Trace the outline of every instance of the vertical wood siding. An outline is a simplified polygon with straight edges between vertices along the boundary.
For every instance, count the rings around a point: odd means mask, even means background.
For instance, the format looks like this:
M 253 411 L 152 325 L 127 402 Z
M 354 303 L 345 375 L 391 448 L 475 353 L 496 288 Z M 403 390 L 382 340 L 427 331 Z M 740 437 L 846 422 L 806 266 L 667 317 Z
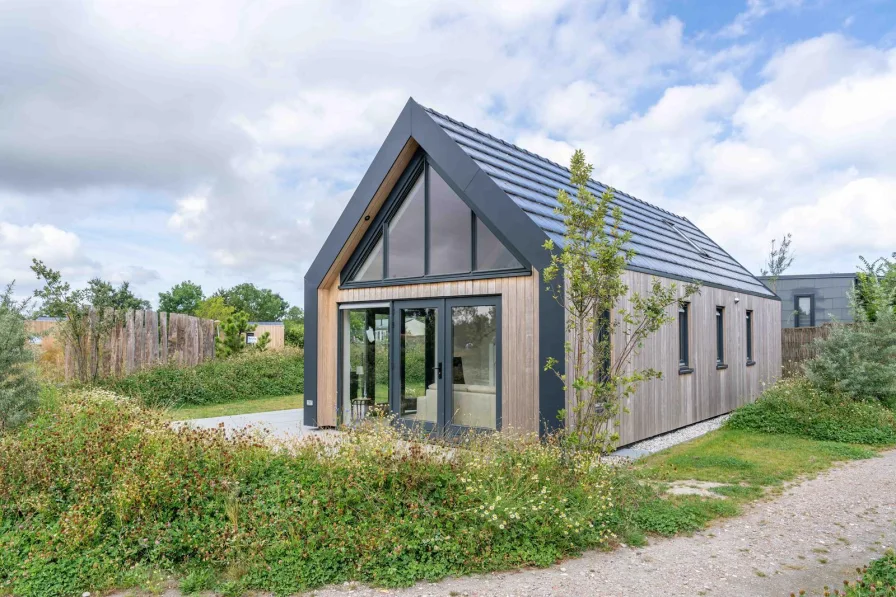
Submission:
M 497 295 L 502 298 L 502 415 L 503 429 L 513 429 L 525 432 L 538 431 L 539 358 L 538 351 L 538 326 L 539 274 L 533 270 L 533 275 L 516 277 L 369 288 L 339 289 L 336 285 L 318 290 L 319 328 L 318 357 L 318 421 L 320 426 L 331 426 L 336 424 L 338 304 L 342 303 L 384 301 L 410 299 Z
M 653 368 L 662 372 L 663 378 L 643 383 L 635 394 L 627 400 L 628 414 L 622 414 L 619 430 L 620 446 L 726 413 L 756 398 L 767 384 L 773 383 L 781 374 L 781 309 L 778 301 L 722 289 L 702 286 L 700 294 L 690 297 L 689 320 L 690 367 L 695 370 L 689 374 L 679 375 L 679 340 L 676 305 L 669 309 L 675 320 L 647 339 L 629 369 Z M 724 352 L 727 369 L 716 369 L 716 307 L 724 307 Z M 628 270 L 623 276 L 632 293 L 647 294 L 654 276 Z M 746 366 L 746 310 L 753 310 L 753 357 L 756 365 Z M 619 328 L 613 339 L 614 356 L 624 341 L 623 330 Z M 680 290 L 684 283 L 663 279 L 665 285 L 675 283 Z M 572 394 L 567 391 L 567 405 L 572 408 Z M 630 307 L 626 299 L 620 306 L 625 309 Z

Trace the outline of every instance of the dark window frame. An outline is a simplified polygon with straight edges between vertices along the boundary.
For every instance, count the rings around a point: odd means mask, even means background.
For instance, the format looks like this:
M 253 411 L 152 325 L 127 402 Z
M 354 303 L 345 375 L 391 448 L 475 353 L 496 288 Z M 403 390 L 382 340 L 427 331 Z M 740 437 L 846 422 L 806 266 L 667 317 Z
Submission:
M 794 294 L 794 327 L 815 327 L 815 294 L 807 294 Z M 808 316 L 809 320 L 809 325 L 801 325 L 801 312 L 799 306 L 799 300 L 802 298 L 808 298 L 810 302 L 809 312 Z
M 690 322 L 689 311 L 690 303 L 682 301 L 679 305 L 678 316 L 679 338 L 679 374 L 690 374 L 695 370 L 691 367 L 690 358 L 690 349 L 689 334 Z
M 746 363 L 747 366 L 752 366 L 756 364 L 755 360 L 753 358 L 754 349 L 753 340 L 753 331 L 755 315 L 753 310 L 746 310 L 746 315 L 745 319 L 746 323 L 746 354 L 747 358 Z
M 477 270 L 478 219 L 494 234 L 494 228 L 487 219 L 481 218 L 465 195 L 454 186 L 439 166 L 420 150 L 412 159 L 390 194 L 341 272 L 340 288 L 390 286 L 460 280 L 466 280 L 531 275 L 531 266 L 515 248 L 499 239 L 522 267 L 491 270 Z M 430 201 L 429 166 L 436 172 L 471 211 L 471 256 L 470 271 L 450 274 L 430 274 Z M 389 278 L 389 240 L 388 225 L 421 176 L 424 178 L 424 273 L 421 277 Z M 383 280 L 355 281 L 353 279 L 381 236 L 383 240 Z
M 716 370 L 727 369 L 728 366 L 725 362 L 725 334 L 724 330 L 725 318 L 725 307 L 721 306 L 717 306 L 716 309 L 716 354 Z

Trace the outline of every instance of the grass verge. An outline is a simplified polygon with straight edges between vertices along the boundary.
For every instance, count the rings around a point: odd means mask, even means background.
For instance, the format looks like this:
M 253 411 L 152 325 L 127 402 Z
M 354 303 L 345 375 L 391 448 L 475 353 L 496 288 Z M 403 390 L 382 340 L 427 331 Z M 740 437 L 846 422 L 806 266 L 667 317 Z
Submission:
M 815 474 L 830 467 L 834 462 L 872 458 L 877 452 L 871 447 L 835 442 L 816 441 L 787 435 L 769 434 L 723 428 L 712 433 L 645 458 L 639 466 L 647 477 L 662 481 L 695 480 L 722 483 L 738 486 L 769 487 L 793 480 L 800 476 Z
M 227 416 L 292 409 L 303 409 L 304 397 L 301 393 L 292 395 L 263 398 L 256 398 L 219 404 L 196 406 L 182 406 L 170 410 L 169 414 L 173 420 L 183 420 Z

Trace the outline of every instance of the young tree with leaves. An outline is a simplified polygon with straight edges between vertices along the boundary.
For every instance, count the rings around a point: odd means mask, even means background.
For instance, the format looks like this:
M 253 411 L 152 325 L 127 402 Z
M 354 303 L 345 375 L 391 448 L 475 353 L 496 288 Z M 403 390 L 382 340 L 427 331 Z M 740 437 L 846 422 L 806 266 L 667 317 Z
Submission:
M 56 325 L 55 334 L 71 352 L 77 378 L 83 382 L 91 382 L 97 379 L 106 339 L 111 331 L 121 322 L 125 310 L 115 311 L 116 304 L 125 308 L 139 300 L 131 294 L 126 282 L 117 291 L 109 284 L 98 279 L 91 280 L 87 290 L 72 290 L 70 284 L 62 280 L 61 273 L 48 267 L 41 260 L 33 259 L 32 270 L 39 280 L 44 280 L 44 287 L 36 290 L 33 294 L 42 301 L 41 314 L 61 318 L 60 322 Z
M 199 303 L 195 312 L 195 316 L 206 319 L 211 319 L 217 321 L 224 321 L 237 311 L 232 307 L 226 304 L 224 298 L 220 296 L 213 296 L 203 300 Z
M 204 294 L 200 285 L 187 280 L 172 287 L 170 291 L 159 293 L 159 311 L 170 313 L 178 313 L 190 315 L 195 315 L 200 305 L 204 298 Z
M 621 229 L 623 210 L 613 202 L 613 192 L 609 189 L 597 198 L 588 188 L 592 170 L 581 150 L 577 150 L 571 159 L 571 185 L 577 189 L 574 196 L 561 189 L 558 194 L 559 207 L 555 211 L 564 220 L 565 230 L 562 246 L 558 247 L 550 239 L 544 246 L 551 254 L 551 263 L 543 272 L 544 280 L 566 312 L 566 371 L 559 370 L 559 359 L 549 357 L 545 368 L 554 371 L 572 394 L 571 411 L 561 413 L 572 423 L 565 437 L 575 445 L 604 452 L 612 450 L 618 440 L 617 426 L 622 404 L 633 394 L 641 383 L 661 377 L 661 372 L 651 369 L 631 369 L 630 365 L 646 338 L 674 319 L 674 307 L 699 290 L 698 284 L 687 284 L 680 289 L 675 283 L 667 285 L 655 277 L 646 296 L 631 292 L 622 275 L 636 253 L 628 246 L 632 234 Z M 621 308 L 620 301 L 629 297 L 630 308 Z M 621 343 L 612 351 L 611 340 Z
M 28 305 L 27 301 L 16 301 L 13 297 L 13 285 L 11 282 L 0 296 L 0 432 L 22 423 L 28 419 L 38 406 L 39 387 L 33 367 L 34 354 L 29 345 L 30 336 L 25 327 Z
M 896 252 L 892 256 L 894 260 L 882 257 L 870 262 L 862 256 L 859 257 L 862 263 L 861 269 L 857 273 L 856 289 L 852 298 L 852 305 L 855 317 L 859 321 L 875 322 L 883 311 L 891 311 L 896 314 L 896 260 Z
M 771 248 L 764 267 L 760 271 L 761 275 L 769 277 L 769 284 L 773 292 L 776 292 L 776 287 L 778 279 L 792 264 L 794 256 L 791 250 L 792 237 L 791 233 L 787 233 L 782 238 L 780 246 L 776 246 L 776 240 L 772 239 L 771 244 Z

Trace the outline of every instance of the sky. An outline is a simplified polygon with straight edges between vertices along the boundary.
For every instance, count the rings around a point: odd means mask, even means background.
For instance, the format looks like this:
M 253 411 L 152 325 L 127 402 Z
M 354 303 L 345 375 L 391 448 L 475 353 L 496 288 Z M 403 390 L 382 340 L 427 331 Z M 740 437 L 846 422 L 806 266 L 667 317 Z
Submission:
M 760 269 L 772 239 L 791 232 L 795 257 L 790 273 L 854 272 L 860 257 L 888 256 L 896 250 L 896 8 L 894 0 L 599 1 L 591 0 L 313 1 L 241 0 L 70 1 L 0 0 L 0 282 L 17 281 L 17 295 L 29 294 L 37 283 L 28 267 L 35 256 L 79 286 L 95 275 L 115 282 L 130 281 L 137 294 L 156 304 L 159 292 L 189 278 L 209 293 L 248 280 L 301 306 L 305 272 L 408 98 L 556 161 L 567 164 L 574 149 L 583 148 L 600 181 L 689 218 L 755 274 Z

